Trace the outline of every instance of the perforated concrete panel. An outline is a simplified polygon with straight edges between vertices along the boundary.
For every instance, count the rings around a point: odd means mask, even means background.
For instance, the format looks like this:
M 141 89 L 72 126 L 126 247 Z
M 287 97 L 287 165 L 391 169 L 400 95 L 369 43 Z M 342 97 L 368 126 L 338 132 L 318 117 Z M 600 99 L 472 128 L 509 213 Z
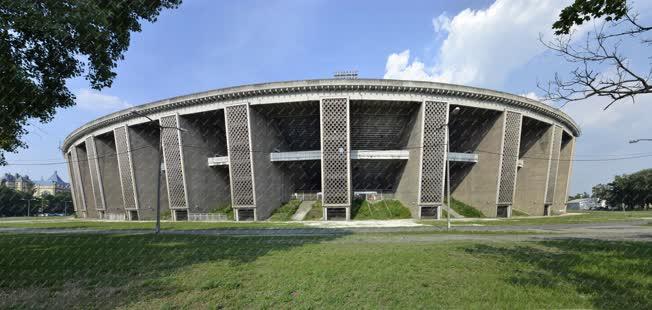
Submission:
M 323 206 L 349 206 L 351 197 L 350 135 L 349 112 L 349 102 L 347 98 L 330 98 L 328 99 L 322 99 L 320 103 L 321 143 L 321 153 Z
M 425 101 L 422 107 L 423 111 L 421 156 L 419 205 L 442 205 L 444 196 L 446 152 L 446 146 L 448 133 L 445 125 L 448 120 L 448 104 L 443 102 Z
M 232 204 L 234 207 L 255 206 L 253 175 L 249 118 L 249 107 L 245 104 L 230 106 L 225 108 L 227 139 L 227 144 L 229 160 L 229 170 L 231 182 Z
M 123 199 L 124 208 L 127 210 L 138 208 L 137 197 L 135 186 L 131 151 L 128 134 L 128 129 L 125 125 L 114 129 L 114 133 L 119 172 Z
M 503 145 L 502 150 L 500 176 L 499 180 L 497 204 L 502 205 L 511 205 L 513 201 L 516 179 L 517 167 L 519 156 L 520 141 L 522 120 L 522 114 L 514 112 L 507 111 L 505 117 L 505 124 L 503 138 Z
M 553 142 L 551 146 L 552 148 L 547 180 L 548 179 L 547 185 L 546 192 L 545 204 L 552 204 L 553 202 L 555 192 L 559 163 L 561 147 L 562 137 L 562 128 L 555 125 L 553 135 Z
M 181 149 L 182 142 L 178 123 L 178 115 L 172 115 L 160 118 L 162 147 L 169 204 L 170 209 L 183 209 L 187 208 L 187 199 L 183 167 L 183 159 Z
M 102 183 L 100 175 L 99 162 L 96 149 L 95 140 L 93 136 L 89 136 L 85 141 L 86 148 L 87 152 L 87 156 L 91 181 L 92 188 L 95 205 L 97 210 L 105 210 L 105 203 L 103 191 Z

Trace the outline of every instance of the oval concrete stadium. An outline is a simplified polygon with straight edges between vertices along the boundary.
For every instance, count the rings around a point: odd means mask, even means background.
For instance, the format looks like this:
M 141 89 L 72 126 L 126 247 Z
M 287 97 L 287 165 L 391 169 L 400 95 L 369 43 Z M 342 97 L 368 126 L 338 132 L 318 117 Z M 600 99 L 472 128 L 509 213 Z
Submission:
M 327 79 L 268 83 L 225 88 L 162 100 L 117 112 L 88 123 L 69 134 L 63 146 L 71 177 L 75 210 L 80 217 L 135 220 L 155 218 L 158 191 L 163 212 L 178 221 L 208 219 L 215 208 L 233 207 L 236 220 L 265 220 L 285 201 L 294 197 L 305 200 L 321 200 L 325 219 L 350 219 L 352 199 L 360 194 L 370 199 L 396 199 L 408 207 L 415 218 L 439 217 L 446 195 L 446 159 L 450 160 L 450 196 L 479 210 L 487 217 L 508 217 L 517 210 L 530 215 L 546 215 L 564 212 L 575 140 L 581 131 L 573 120 L 561 111 L 527 98 L 485 89 L 429 82 L 359 79 Z M 156 160 L 161 149 L 161 164 Z

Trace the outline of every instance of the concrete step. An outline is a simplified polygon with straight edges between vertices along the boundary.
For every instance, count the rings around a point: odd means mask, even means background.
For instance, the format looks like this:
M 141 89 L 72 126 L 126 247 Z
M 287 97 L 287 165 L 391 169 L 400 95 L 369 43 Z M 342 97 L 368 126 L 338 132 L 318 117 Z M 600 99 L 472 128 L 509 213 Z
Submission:
M 302 221 L 311 209 L 313 205 L 316 201 L 309 201 L 305 200 L 307 201 L 302 201 L 299 207 L 295 213 L 292 217 L 292 220 L 297 221 Z
M 452 218 L 465 218 L 465 217 L 461 215 L 451 208 L 447 208 L 449 207 L 445 204 L 443 205 L 445 210 L 449 212 L 450 212 Z

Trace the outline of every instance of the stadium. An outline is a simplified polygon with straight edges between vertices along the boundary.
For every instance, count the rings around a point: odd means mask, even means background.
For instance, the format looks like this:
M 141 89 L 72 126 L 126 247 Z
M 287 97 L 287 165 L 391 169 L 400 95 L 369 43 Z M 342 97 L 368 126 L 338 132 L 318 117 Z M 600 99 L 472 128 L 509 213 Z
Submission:
M 166 99 L 116 112 L 90 122 L 72 132 L 64 141 L 63 148 L 72 182 L 73 201 L 77 215 L 84 218 L 135 220 L 155 219 L 158 199 L 162 210 L 176 221 L 203 219 L 220 206 L 233 211 L 235 221 L 264 220 L 289 199 L 318 201 L 325 220 L 350 219 L 352 201 L 357 197 L 372 200 L 393 199 L 401 202 L 415 218 L 439 218 L 445 208 L 448 189 L 451 197 L 473 207 L 488 217 L 510 217 L 515 211 L 531 215 L 550 215 L 564 212 L 576 138 L 581 132 L 574 121 L 562 111 L 528 98 L 486 89 L 430 82 L 364 79 L 326 79 L 267 83 L 226 88 Z

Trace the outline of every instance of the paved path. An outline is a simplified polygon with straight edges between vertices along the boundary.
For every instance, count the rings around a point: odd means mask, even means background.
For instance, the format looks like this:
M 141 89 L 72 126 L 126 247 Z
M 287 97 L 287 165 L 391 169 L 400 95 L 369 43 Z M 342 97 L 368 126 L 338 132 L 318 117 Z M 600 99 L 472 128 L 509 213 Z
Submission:
M 452 232 L 445 233 L 445 228 L 430 226 L 408 227 L 385 227 L 317 228 L 228 228 L 193 230 L 163 230 L 162 234 L 185 235 L 246 236 L 280 236 L 317 237 L 321 236 L 340 237 L 348 236 L 342 239 L 333 239 L 338 242 L 425 242 L 455 240 L 510 241 L 522 241 L 556 239 L 562 238 L 569 239 L 631 240 L 652 242 L 652 226 L 646 225 L 647 221 L 632 221 L 627 222 L 572 224 L 531 225 L 515 226 L 476 226 L 454 227 Z M 10 233 L 31 234 L 35 233 L 56 234 L 150 234 L 151 230 L 124 230 L 37 228 L 0 228 L 0 233 Z
M 299 207 L 295 213 L 292 217 L 292 220 L 297 221 L 302 221 L 311 209 L 315 201 L 302 201 Z

